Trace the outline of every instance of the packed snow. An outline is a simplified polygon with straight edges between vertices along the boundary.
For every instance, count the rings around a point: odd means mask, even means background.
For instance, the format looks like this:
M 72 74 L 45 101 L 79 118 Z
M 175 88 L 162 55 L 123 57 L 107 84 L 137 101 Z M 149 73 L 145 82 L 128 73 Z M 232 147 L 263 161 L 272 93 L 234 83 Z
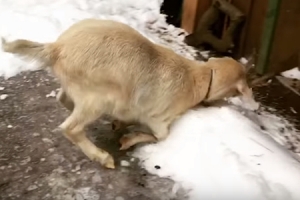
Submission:
M 300 165 L 296 158 L 282 147 L 286 142 L 280 130 L 292 125 L 269 113 L 263 112 L 260 116 L 251 111 L 246 111 L 238 106 L 230 106 L 203 108 L 188 111 L 185 115 L 172 125 L 170 135 L 166 140 L 156 144 L 146 145 L 136 149 L 133 156 L 140 158 L 142 166 L 151 173 L 163 177 L 167 177 L 175 181 L 174 194 L 180 186 L 187 190 L 190 200 L 236 200 L 240 199 L 249 200 L 300 200 Z M 152 41 L 168 46 L 178 53 L 192 59 L 196 54 L 194 48 L 184 45 L 183 38 L 186 33 L 182 30 L 166 23 L 164 16 L 159 13 L 159 7 L 163 0 L 64 0 L 60 1 L 42 0 L 0 0 L 0 36 L 11 40 L 19 38 L 28 39 L 40 42 L 53 42 L 58 35 L 72 24 L 78 20 L 91 17 L 105 19 L 114 19 L 127 24 L 138 30 Z M 40 69 L 37 62 L 28 63 L 8 53 L 0 52 L 0 76 L 7 78 L 14 76 L 23 71 Z M 287 134 L 295 134 L 293 129 Z

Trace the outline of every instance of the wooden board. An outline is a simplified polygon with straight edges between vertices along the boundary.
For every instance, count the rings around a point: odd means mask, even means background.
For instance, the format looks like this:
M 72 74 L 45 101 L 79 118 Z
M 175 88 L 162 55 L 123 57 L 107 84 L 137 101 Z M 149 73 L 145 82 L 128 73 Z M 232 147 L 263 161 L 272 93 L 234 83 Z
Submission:
M 298 0 L 282 0 L 281 3 L 280 11 L 275 32 L 270 58 L 269 62 L 268 71 L 277 71 L 286 70 L 289 68 L 298 66 L 299 64 L 297 59 L 291 59 L 294 55 L 299 53 L 300 49 L 300 1 Z M 287 62 L 289 64 L 283 64 Z M 287 61 L 291 60 L 291 62 Z
M 196 29 L 197 28 L 197 24 L 199 20 L 202 16 L 204 12 L 208 9 L 211 4 L 212 0 L 184 0 L 183 3 L 182 18 L 181 23 L 181 27 L 189 33 L 193 33 Z
M 238 42 L 238 56 L 247 56 L 252 53 L 255 48 L 257 53 L 259 51 L 263 26 L 266 10 L 268 4 L 268 0 L 231 0 L 231 3 L 239 9 L 244 13 L 246 17 L 246 21 L 242 29 L 240 38 Z M 189 33 L 191 33 L 195 30 L 197 23 L 205 11 L 208 9 L 212 2 L 212 0 L 184 0 L 183 7 L 183 11 L 182 22 L 181 27 Z

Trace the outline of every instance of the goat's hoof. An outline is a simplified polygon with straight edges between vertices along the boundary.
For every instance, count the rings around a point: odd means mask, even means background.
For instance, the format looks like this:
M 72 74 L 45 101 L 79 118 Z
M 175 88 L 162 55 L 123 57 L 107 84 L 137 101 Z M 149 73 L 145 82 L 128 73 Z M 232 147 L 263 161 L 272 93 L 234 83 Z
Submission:
M 118 150 L 126 150 L 130 148 L 130 147 L 134 145 L 133 143 L 132 145 L 132 140 L 134 135 L 135 137 L 135 134 L 128 134 L 123 136 L 122 136 L 119 141 L 119 142 L 121 145 L 120 149 Z
M 120 141 L 121 145 L 122 146 L 118 149 L 123 151 L 124 150 L 125 150 L 129 149 L 131 146 L 132 145 L 128 144 L 129 143 L 125 141 L 125 143 L 123 140 L 121 143 Z
M 98 151 L 94 153 L 90 154 L 89 153 L 85 154 L 90 158 L 91 161 L 99 162 L 102 166 L 106 168 L 113 169 L 115 168 L 114 159 L 109 153 L 103 150 L 99 149 L 98 150 Z
M 113 157 L 110 155 L 108 155 L 108 156 L 105 160 L 103 164 L 103 166 L 109 169 L 115 169 L 115 166 Z

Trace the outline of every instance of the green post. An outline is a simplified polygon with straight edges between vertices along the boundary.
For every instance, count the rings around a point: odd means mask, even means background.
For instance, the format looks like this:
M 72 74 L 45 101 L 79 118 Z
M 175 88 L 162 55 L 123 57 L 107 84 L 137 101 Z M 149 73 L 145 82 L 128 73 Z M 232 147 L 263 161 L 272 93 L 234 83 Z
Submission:
M 259 52 L 258 58 L 258 62 L 256 67 L 256 71 L 260 74 L 264 74 L 268 69 L 269 61 L 269 57 L 271 52 L 274 35 L 277 20 L 279 13 L 281 0 L 269 0 L 268 2 L 268 6 L 266 15 L 263 29 L 263 33 L 261 41 L 261 46 Z

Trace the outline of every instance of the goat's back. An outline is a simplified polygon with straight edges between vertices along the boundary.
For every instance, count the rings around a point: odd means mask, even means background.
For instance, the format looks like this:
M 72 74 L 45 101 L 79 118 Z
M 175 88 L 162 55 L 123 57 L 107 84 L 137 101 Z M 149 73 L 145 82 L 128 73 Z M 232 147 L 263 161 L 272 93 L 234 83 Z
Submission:
M 107 20 L 87 19 L 73 25 L 60 36 L 55 43 L 59 51 L 59 59 L 56 66 L 54 66 L 57 76 L 61 76 L 61 80 L 66 80 L 66 85 L 76 85 L 87 92 L 87 89 L 93 88 L 93 91 L 99 91 L 100 86 L 111 87 L 126 96 L 132 104 L 138 105 L 147 111 L 147 106 L 151 107 L 155 105 L 158 109 L 163 110 L 169 108 L 172 102 L 185 100 L 189 101 L 188 97 L 192 91 L 190 91 L 192 82 L 189 72 L 189 65 L 185 58 L 179 56 L 173 51 L 157 45 L 151 42 L 135 30 L 127 25 L 118 22 Z

